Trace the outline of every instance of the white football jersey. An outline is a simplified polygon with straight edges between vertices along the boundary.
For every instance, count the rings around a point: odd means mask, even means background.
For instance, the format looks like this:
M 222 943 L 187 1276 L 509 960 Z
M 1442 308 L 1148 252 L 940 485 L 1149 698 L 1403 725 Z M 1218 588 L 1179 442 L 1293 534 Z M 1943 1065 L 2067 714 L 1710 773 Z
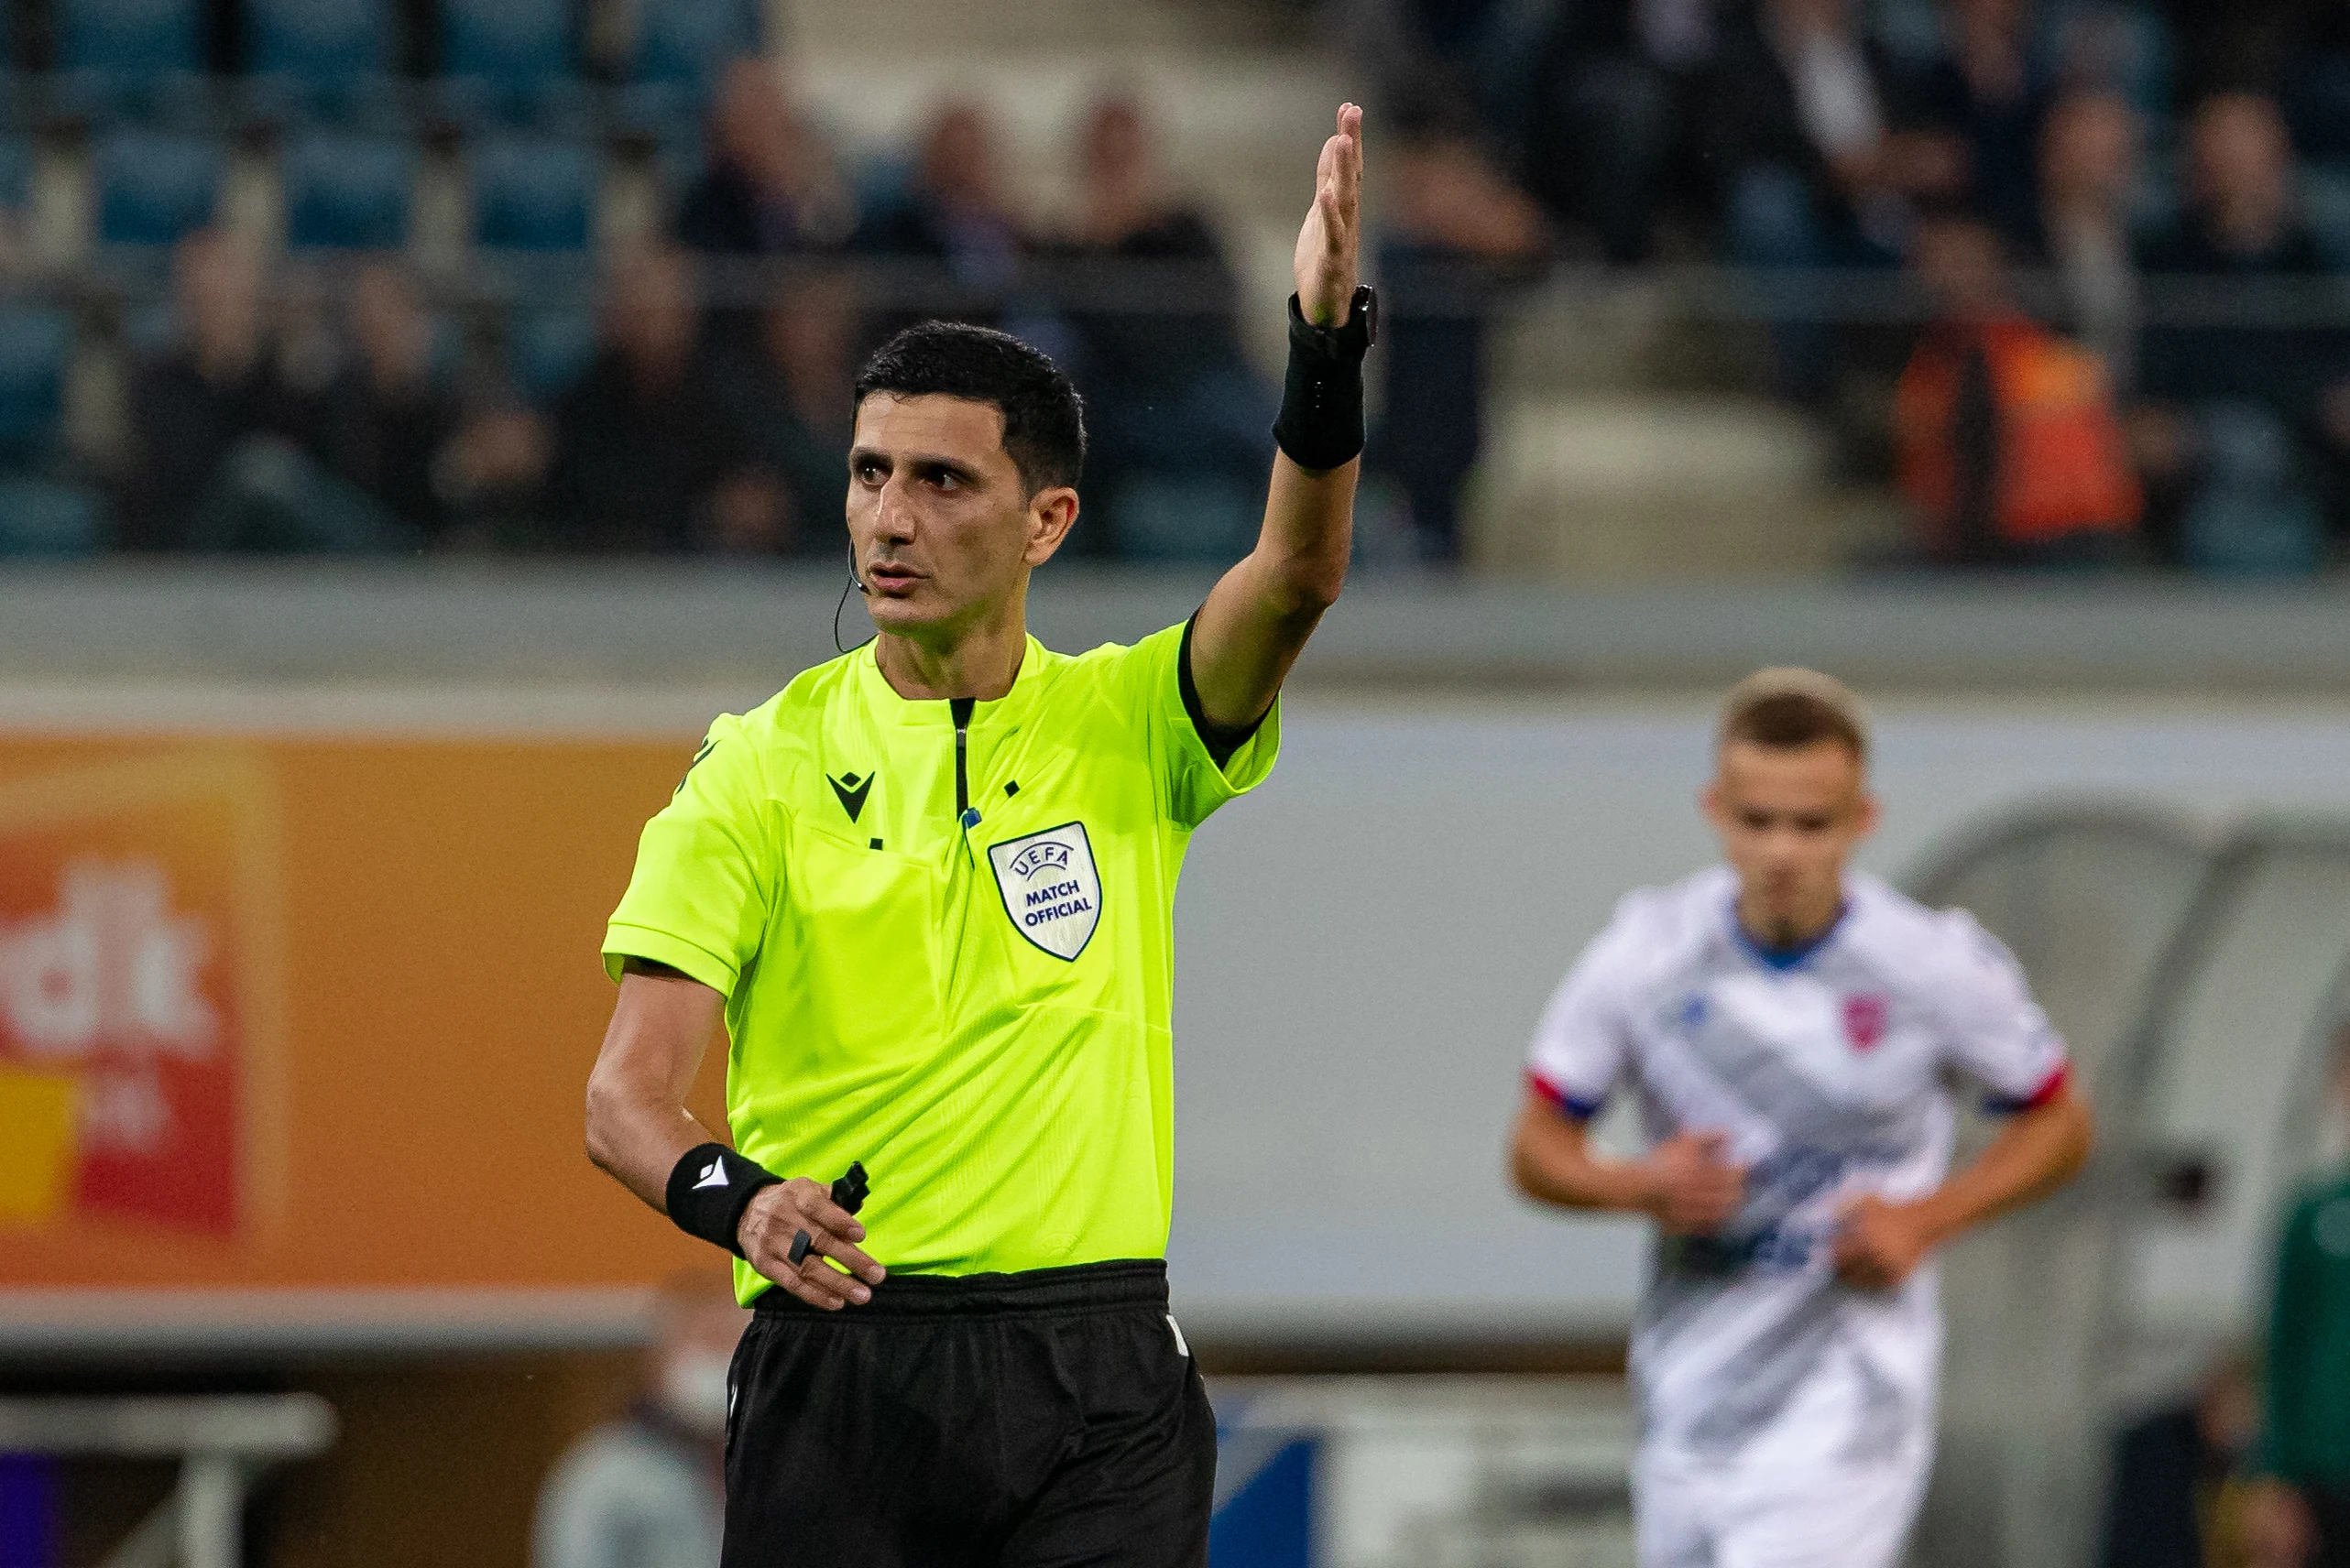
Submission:
M 1735 920 L 1736 879 L 1718 867 L 1670 887 L 1632 893 L 1569 972 L 1547 1007 L 1531 1048 L 1530 1080 L 1568 1115 L 1588 1118 L 1618 1086 L 1634 1094 L 1652 1141 L 1683 1131 L 1718 1131 L 1746 1174 L 1744 1206 L 1719 1237 L 1659 1239 L 1656 1269 L 1634 1329 L 1630 1363 L 1649 1454 L 1699 1462 L 1809 1463 L 1884 1458 L 1929 1443 L 1942 1334 L 1931 1261 L 1897 1290 L 1875 1295 L 1842 1287 L 1832 1272 L 1832 1240 L 1842 1209 L 1866 1192 L 1899 1201 L 1931 1192 L 1948 1173 L 1953 1136 L 1952 1078 L 1971 1077 L 2007 1109 L 2039 1104 L 2060 1088 L 2067 1055 L 2011 955 L 1962 911 L 1929 911 L 1873 877 L 1849 877 L 1842 915 L 1820 940 L 1791 954 L 1758 950 Z

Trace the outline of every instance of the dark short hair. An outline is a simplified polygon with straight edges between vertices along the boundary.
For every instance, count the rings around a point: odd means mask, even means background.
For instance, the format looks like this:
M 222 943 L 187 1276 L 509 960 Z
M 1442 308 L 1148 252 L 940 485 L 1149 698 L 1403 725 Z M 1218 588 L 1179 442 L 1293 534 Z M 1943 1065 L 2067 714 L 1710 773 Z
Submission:
M 1738 683 L 1724 698 L 1719 730 L 1719 744 L 1747 743 L 1776 750 L 1801 749 L 1826 740 L 1847 747 L 1857 760 L 1865 760 L 1868 747 L 1866 721 L 1850 690 L 1832 678 L 1807 669 L 1781 668 L 1760 670 Z
M 869 358 L 854 384 L 856 406 L 876 393 L 899 397 L 945 396 L 990 404 L 1003 414 L 1002 442 L 1030 495 L 1046 486 L 1077 485 L 1082 471 L 1087 445 L 1082 400 L 1067 376 L 1043 352 L 1000 330 L 934 320 L 901 331 Z

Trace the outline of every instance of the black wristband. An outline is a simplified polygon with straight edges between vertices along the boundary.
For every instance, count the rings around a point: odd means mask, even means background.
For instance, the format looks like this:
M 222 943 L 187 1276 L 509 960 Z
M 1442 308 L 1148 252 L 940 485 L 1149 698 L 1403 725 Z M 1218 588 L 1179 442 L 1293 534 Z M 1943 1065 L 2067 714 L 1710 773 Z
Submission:
M 781 1181 L 757 1163 L 716 1142 L 708 1142 L 688 1150 L 675 1164 L 665 1186 L 668 1216 L 686 1233 L 743 1257 L 737 1232 L 742 1214 L 758 1192 Z
M 1361 454 L 1365 442 L 1363 360 L 1376 335 L 1376 295 L 1368 285 L 1356 289 L 1347 321 L 1338 328 L 1318 328 L 1305 321 L 1295 294 L 1288 301 L 1288 357 L 1282 406 L 1273 430 L 1278 447 L 1300 467 L 1314 473 L 1339 468 Z

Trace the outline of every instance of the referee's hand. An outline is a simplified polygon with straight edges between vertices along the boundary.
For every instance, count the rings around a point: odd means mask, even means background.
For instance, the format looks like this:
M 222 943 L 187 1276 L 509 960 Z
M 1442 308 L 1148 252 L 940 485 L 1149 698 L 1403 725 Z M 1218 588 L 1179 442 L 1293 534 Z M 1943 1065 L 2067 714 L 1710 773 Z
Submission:
M 1315 326 L 1334 328 L 1345 325 L 1360 276 L 1360 201 L 1362 169 L 1361 110 L 1350 103 L 1339 108 L 1336 132 L 1326 140 L 1318 160 L 1315 201 L 1304 223 L 1294 252 L 1293 273 L 1302 316 Z
M 865 1238 L 866 1231 L 854 1216 L 832 1202 L 826 1188 L 809 1178 L 798 1178 L 761 1189 L 745 1210 L 737 1233 L 745 1258 L 760 1275 L 811 1305 L 829 1311 L 870 1301 L 870 1286 L 882 1282 L 886 1270 L 855 1245 Z M 803 1262 L 795 1267 L 789 1258 L 796 1234 L 805 1231 L 813 1240 Z M 845 1273 L 824 1261 L 828 1257 L 850 1271 Z

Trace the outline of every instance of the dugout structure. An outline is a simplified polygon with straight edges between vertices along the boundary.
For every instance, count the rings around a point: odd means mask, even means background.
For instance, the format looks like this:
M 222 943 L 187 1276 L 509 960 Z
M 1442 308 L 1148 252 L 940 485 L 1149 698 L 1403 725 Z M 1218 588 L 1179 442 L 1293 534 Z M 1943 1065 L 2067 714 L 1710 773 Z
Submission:
M 2264 816 L 2220 824 L 2122 802 L 2064 802 L 2017 811 L 1948 844 L 1904 880 L 1929 905 L 1965 907 L 2015 952 L 2076 1056 L 2078 1082 L 2100 1121 L 2099 1149 L 2081 1180 L 2055 1199 L 1968 1237 L 1951 1250 L 1944 1280 L 1950 1336 L 1940 1461 L 1912 1556 L 1929 1568 L 2071 1568 L 2092 1561 L 2110 1434 L 2130 1411 L 2184 1389 L 2202 1367 L 2263 1322 L 2273 1227 L 2290 1193 L 2330 1155 L 2323 1092 L 2330 1040 L 2350 1013 L 2350 819 Z M 1980 1121 L 1964 1135 L 1978 1148 L 1988 1128 Z

